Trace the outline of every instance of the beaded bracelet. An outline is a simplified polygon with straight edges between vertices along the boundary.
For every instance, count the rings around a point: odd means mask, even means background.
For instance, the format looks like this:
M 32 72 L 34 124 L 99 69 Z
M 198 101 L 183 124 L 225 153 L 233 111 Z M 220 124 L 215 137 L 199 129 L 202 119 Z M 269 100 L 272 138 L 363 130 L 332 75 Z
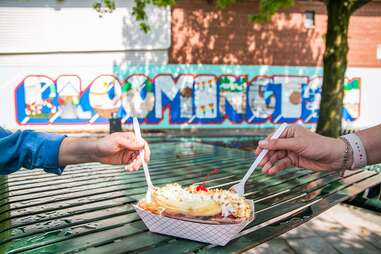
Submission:
M 344 143 L 345 144 L 345 148 L 344 152 L 342 165 L 340 169 L 340 173 L 341 177 L 343 175 L 345 170 L 350 169 L 352 169 L 352 165 L 351 161 L 353 160 L 353 150 L 351 145 L 348 141 L 348 140 L 343 137 L 339 137 Z

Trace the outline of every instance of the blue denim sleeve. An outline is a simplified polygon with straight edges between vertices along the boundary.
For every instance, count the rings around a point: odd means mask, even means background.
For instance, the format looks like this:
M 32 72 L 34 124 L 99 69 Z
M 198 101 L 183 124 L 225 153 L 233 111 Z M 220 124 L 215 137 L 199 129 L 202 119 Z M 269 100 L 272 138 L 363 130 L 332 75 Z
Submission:
M 37 132 L 29 130 L 23 131 L 18 131 L 13 133 L 0 128 L 0 174 L 4 175 L 12 173 L 18 170 L 22 167 L 29 169 L 38 168 L 42 168 L 47 172 L 59 175 L 63 174 L 64 167 L 59 167 L 58 162 L 59 149 L 62 141 L 65 137 L 64 135 L 60 135 Z

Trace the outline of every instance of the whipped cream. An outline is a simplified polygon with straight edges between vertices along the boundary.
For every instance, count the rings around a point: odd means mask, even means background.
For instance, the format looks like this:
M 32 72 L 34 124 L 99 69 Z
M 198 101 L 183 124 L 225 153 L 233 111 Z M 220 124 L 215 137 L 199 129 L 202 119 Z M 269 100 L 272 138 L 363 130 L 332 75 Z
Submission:
M 191 190 L 182 188 L 179 184 L 170 184 L 160 188 L 160 196 L 169 200 L 174 200 L 184 202 L 190 202 L 199 201 L 212 200 L 212 196 L 207 194 L 207 192 L 191 192 Z

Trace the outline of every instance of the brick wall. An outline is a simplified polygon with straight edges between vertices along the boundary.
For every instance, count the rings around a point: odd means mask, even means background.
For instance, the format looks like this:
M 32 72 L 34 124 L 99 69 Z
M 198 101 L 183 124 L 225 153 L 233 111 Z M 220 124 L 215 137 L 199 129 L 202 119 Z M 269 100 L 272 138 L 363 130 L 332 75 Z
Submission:
M 205 0 L 180 0 L 172 10 L 172 46 L 169 53 L 170 63 L 195 64 L 199 63 L 208 64 L 232 64 L 318 66 L 322 65 L 322 57 L 324 50 L 324 36 L 326 29 L 326 22 L 325 7 L 323 3 L 306 1 L 297 3 L 294 7 L 278 13 L 273 17 L 271 22 L 260 24 L 254 24 L 247 18 L 250 14 L 255 13 L 258 8 L 257 1 L 243 1 L 227 9 L 221 11 Z M 351 20 L 349 36 L 350 51 L 349 56 L 349 66 L 381 67 L 381 60 L 376 60 L 376 50 L 377 44 L 381 44 L 381 2 L 375 2 L 367 5 L 355 13 Z M 315 12 L 315 27 L 309 30 L 304 27 L 304 14 L 306 10 Z

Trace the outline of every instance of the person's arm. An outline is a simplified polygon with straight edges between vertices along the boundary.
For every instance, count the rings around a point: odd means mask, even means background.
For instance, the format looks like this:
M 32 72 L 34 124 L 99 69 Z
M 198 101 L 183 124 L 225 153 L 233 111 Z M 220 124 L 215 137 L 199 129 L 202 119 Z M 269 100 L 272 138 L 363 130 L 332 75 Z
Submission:
M 260 164 L 264 173 L 270 174 L 274 174 L 285 168 L 292 166 L 301 167 L 319 171 L 342 171 L 344 164 L 352 165 L 353 159 L 353 154 L 349 154 L 348 161 L 344 162 L 344 156 L 346 149 L 346 144 L 342 139 L 325 137 L 310 131 L 298 125 L 290 125 L 278 140 L 271 140 L 269 137 L 259 142 L 256 152 L 258 154 L 264 149 L 268 149 L 269 153 Z M 374 127 L 360 131 L 356 133 L 362 142 L 365 149 L 368 164 L 381 163 L 381 124 Z
M 366 151 L 368 164 L 370 164 L 381 163 L 381 124 L 364 130 L 362 130 L 355 133 L 360 137 Z
M 130 132 L 126 132 L 122 133 L 114 133 L 103 138 L 99 139 L 89 139 L 67 138 L 63 141 L 59 153 L 59 166 L 65 166 L 71 164 L 75 164 L 89 162 L 99 162 L 109 164 L 117 164 L 126 165 L 126 169 L 129 171 L 137 170 L 141 165 L 141 161 L 138 157 L 139 152 L 144 149 L 145 151 L 145 161 L 148 162 L 150 157 L 150 151 L 148 145 L 144 140 L 141 144 L 137 142 L 134 134 Z
M 52 134 L 32 131 L 31 130 L 11 132 L 0 127 L 0 175 L 4 175 L 12 173 L 23 167 L 28 169 L 41 168 L 50 173 L 61 175 L 66 165 L 88 162 L 98 162 L 110 164 L 117 164 L 126 165 L 126 170 L 131 171 L 137 170 L 141 165 L 141 161 L 138 157 L 139 150 L 145 149 L 145 159 L 148 163 L 150 156 L 150 151 L 148 145 L 144 140 L 141 144 L 137 143 L 133 133 L 115 133 L 100 139 L 84 139 L 70 138 L 63 135 Z
M 59 166 L 58 161 L 58 154 L 61 143 L 66 136 L 44 133 L 42 133 L 29 130 L 23 131 L 18 131 L 13 133 L 2 128 L 0 128 L 0 174 L 4 175 L 12 173 L 18 170 L 22 167 L 29 169 L 38 168 L 43 168 L 46 172 L 58 174 L 62 174 L 64 168 Z

